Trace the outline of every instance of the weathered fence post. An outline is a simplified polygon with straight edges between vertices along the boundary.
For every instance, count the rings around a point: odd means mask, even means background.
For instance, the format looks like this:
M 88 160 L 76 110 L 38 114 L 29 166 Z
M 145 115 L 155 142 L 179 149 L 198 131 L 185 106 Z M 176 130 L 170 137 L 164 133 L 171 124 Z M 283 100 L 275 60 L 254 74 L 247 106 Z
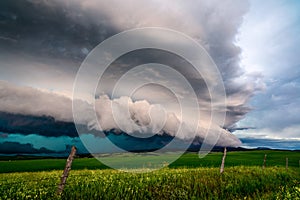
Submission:
M 224 147 L 224 151 L 222 159 L 222 161 L 220 169 L 220 170 L 221 175 L 224 171 L 225 160 L 227 151 L 226 147 Z
M 288 157 L 286 157 L 286 169 L 288 169 Z
M 63 190 L 66 183 L 66 182 L 69 172 L 71 169 L 72 162 L 76 153 L 76 147 L 74 146 L 72 146 L 72 148 L 66 163 L 65 168 L 61 177 L 61 181 L 58 187 L 57 194 L 61 194 Z
M 267 154 L 265 154 L 263 164 L 263 170 L 266 166 L 266 162 Z

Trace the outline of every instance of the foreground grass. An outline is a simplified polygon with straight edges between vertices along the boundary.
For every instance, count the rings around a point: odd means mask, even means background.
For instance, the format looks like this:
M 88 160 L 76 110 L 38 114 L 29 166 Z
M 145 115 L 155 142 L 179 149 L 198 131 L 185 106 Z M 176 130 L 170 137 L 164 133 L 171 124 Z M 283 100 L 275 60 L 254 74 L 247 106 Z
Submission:
M 287 169 L 279 167 L 270 167 L 263 170 L 261 167 L 248 167 L 240 166 L 238 167 L 230 167 L 220 176 L 218 168 L 167 169 L 146 173 L 129 173 L 112 170 L 75 170 L 71 171 L 64 191 L 61 197 L 55 195 L 61 171 L 37 172 L 10 173 L 0 174 L 0 199 L 300 199 L 300 174 L 298 169 Z
M 264 155 L 267 154 L 267 159 L 266 166 L 269 167 L 274 166 L 285 167 L 286 157 L 289 159 L 289 167 L 299 168 L 300 153 L 295 151 L 285 151 L 263 150 L 256 151 L 228 152 L 226 159 L 226 167 L 243 166 L 262 166 Z M 0 161 L 0 173 L 15 172 L 33 172 L 40 171 L 63 170 L 65 165 L 66 159 L 35 159 L 31 160 L 10 160 Z M 177 160 L 169 165 L 169 168 L 188 168 L 211 167 L 219 167 L 223 153 L 211 153 L 200 160 L 197 153 L 186 153 Z M 110 169 L 95 158 L 76 158 L 73 163 L 72 168 L 77 170 L 82 169 Z M 145 162 L 147 168 L 148 160 L 152 160 L 157 159 L 164 160 L 164 156 L 169 158 L 173 154 L 167 154 L 159 157 L 156 155 L 150 155 L 142 157 L 140 160 L 135 160 L 131 157 L 123 157 L 119 159 L 118 155 L 107 156 L 106 159 L 116 162 L 114 163 L 120 162 L 120 166 L 124 161 L 135 163 L 136 162 Z

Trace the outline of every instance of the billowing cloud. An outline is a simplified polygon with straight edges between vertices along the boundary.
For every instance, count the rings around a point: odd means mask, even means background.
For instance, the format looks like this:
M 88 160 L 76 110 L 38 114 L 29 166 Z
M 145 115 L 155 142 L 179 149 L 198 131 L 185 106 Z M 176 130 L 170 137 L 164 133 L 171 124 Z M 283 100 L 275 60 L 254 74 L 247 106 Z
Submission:
M 65 96 L 59 95 L 54 94 L 49 92 L 43 92 L 39 90 L 28 87 L 19 87 L 15 85 L 9 84 L 8 82 L 0 81 L 0 107 L 2 112 L 38 116 L 53 116 L 56 120 L 65 121 L 72 121 L 72 109 L 71 100 Z
M 216 64 L 222 76 L 227 96 L 227 107 L 225 111 L 227 115 L 224 126 L 220 127 L 220 123 L 214 121 L 210 128 L 214 134 L 221 133 L 219 145 L 240 145 L 239 141 L 225 129 L 231 128 L 251 110 L 246 104 L 254 93 L 264 87 L 260 74 L 247 74 L 240 66 L 240 58 L 241 50 L 236 44 L 236 38 L 245 13 L 248 9 L 248 2 L 232 0 L 222 1 L 201 0 L 190 2 L 173 1 L 169 0 L 162 2 L 155 0 L 144 2 L 136 0 L 125 1 L 117 0 L 109 1 L 88 0 L 22 1 L 18 2 L 5 0 L 0 2 L 0 20 L 3 27 L 0 31 L 0 50 L 1 70 L 0 79 L 7 80 L 14 83 L 0 82 L 0 111 L 18 116 L 34 116 L 40 118 L 50 116 L 54 123 L 58 122 L 65 123 L 73 122 L 71 94 L 73 81 L 80 64 L 86 56 L 94 47 L 107 38 L 119 32 L 132 28 L 137 28 L 151 26 L 168 28 L 185 33 L 204 46 Z M 163 128 L 158 134 L 168 134 L 174 137 L 177 128 L 181 122 L 177 112 L 168 110 L 164 112 L 159 104 L 161 99 L 167 102 L 173 101 L 172 95 L 156 86 L 151 85 L 137 93 L 135 97 L 128 97 L 125 84 L 120 98 L 112 99 L 106 96 L 117 79 L 134 64 L 141 64 L 154 61 L 172 66 L 186 77 L 197 94 L 199 106 L 208 114 L 202 118 L 209 121 L 209 112 L 210 99 L 204 79 L 209 77 L 197 77 L 187 62 L 164 52 L 147 52 L 143 51 L 131 54 L 127 58 L 116 60 L 105 74 L 104 83 L 99 85 L 107 88 L 97 91 L 96 110 L 100 126 L 91 118 L 93 110 L 90 104 L 78 99 L 82 115 L 79 122 L 91 129 L 103 130 L 120 129 L 129 133 L 146 133 Z M 209 127 L 208 124 L 201 121 L 196 134 L 202 140 Z M 185 134 L 176 136 L 182 139 L 192 139 L 193 134 L 189 129 L 188 122 L 184 122 Z M 115 104 L 117 115 L 123 124 L 118 124 L 112 118 L 111 104 Z M 124 114 L 124 108 L 129 108 L 130 115 Z M 73 126 L 66 135 L 73 136 Z M 23 86 L 14 86 L 15 82 Z M 154 71 L 159 76 L 163 76 Z M 22 87 L 27 85 L 31 87 Z
M 12 86 L 5 82 L 1 82 L 0 95 L 1 126 L 3 131 L 15 133 L 36 133 L 47 136 L 64 135 L 75 137 L 76 133 L 74 129 L 73 118 L 71 110 L 71 100 L 66 97 L 55 94 L 47 93 L 28 87 L 22 87 Z M 181 121 L 177 114 L 165 112 L 160 105 L 151 105 L 146 100 L 133 102 L 129 97 L 123 97 L 111 100 L 109 97 L 104 95 L 99 97 L 96 101 L 95 106 L 98 119 L 94 122 L 92 105 L 81 101 L 81 117 L 79 123 L 88 128 L 82 129 L 88 132 L 92 131 L 109 131 L 114 130 L 116 134 L 119 132 L 145 134 L 165 134 L 185 140 L 193 140 L 195 136 L 193 132 L 186 123 Z M 220 134 L 220 138 L 217 145 L 224 146 L 237 146 L 241 143 L 237 138 L 227 131 L 213 124 L 211 128 L 199 123 L 199 127 L 196 136 L 202 140 L 206 135 L 208 128 L 212 129 L 210 137 L 216 137 Z M 179 126 L 183 126 L 183 132 L 178 135 L 177 132 Z
M 230 127 L 244 116 L 249 110 L 245 104 L 256 90 L 260 90 L 261 82 L 249 80 L 250 76 L 239 66 L 241 49 L 235 44 L 238 31 L 243 19 L 243 15 L 247 12 L 249 6 L 247 2 L 231 0 L 221 2 L 202 0 L 190 2 L 170 1 L 159 2 L 154 0 L 145 2 L 134 0 L 124 2 L 116 0 L 112 1 L 95 0 L 89 1 L 71 1 L 67 0 L 46 2 L 29 1 L 15 2 L 5 0 L 1 2 L 2 6 L 0 11 L 4 28 L 1 34 L 4 38 L 12 38 L 14 42 L 6 39 L 0 40 L 3 54 L 2 55 L 10 60 L 1 59 L 5 67 L 0 78 L 7 80 L 14 80 L 14 75 L 18 74 L 16 82 L 35 87 L 39 85 L 48 89 L 59 91 L 70 94 L 73 79 L 81 62 L 88 52 L 106 38 L 121 31 L 133 28 L 151 26 L 170 28 L 187 34 L 204 46 L 218 66 L 223 78 L 228 98 L 227 105 L 238 107 L 234 109 L 228 109 L 228 116 L 226 120 L 226 127 Z M 193 88 L 201 92 L 205 87 L 198 78 L 193 80 Z M 122 72 L 119 67 L 111 71 L 114 75 Z M 161 56 L 160 63 L 164 62 L 168 58 Z M 19 74 L 29 72 L 27 77 Z M 37 67 L 31 66 L 40 65 L 41 72 Z M 60 80 L 53 83 L 54 78 Z M 188 68 L 183 64 L 182 68 Z M 58 77 L 67 77 L 67 79 L 60 78 Z M 22 62 L 17 62 L 22 58 Z M 190 81 L 195 77 L 190 77 Z M 46 74 L 42 72 L 46 70 Z

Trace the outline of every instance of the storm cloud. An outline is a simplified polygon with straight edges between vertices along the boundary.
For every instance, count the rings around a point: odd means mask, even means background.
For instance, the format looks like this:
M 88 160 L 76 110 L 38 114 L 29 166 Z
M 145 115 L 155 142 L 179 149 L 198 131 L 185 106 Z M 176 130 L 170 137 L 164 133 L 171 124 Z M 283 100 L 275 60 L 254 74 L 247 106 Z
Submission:
M 227 96 L 226 118 L 224 126 L 220 127 L 217 122 L 211 127 L 215 133 L 220 132 L 221 136 L 218 145 L 229 145 L 238 146 L 241 142 L 225 129 L 231 128 L 251 110 L 247 104 L 250 98 L 258 91 L 264 88 L 260 74 L 247 74 L 240 65 L 241 48 L 236 45 L 236 38 L 245 13 L 249 7 L 248 2 L 235 0 L 221 1 L 202 0 L 191 2 L 169 1 L 160 2 L 155 0 L 144 2 L 134 0 L 126 1 L 70 0 L 40 1 L 29 0 L 23 1 L 15 1 L 3 0 L 0 4 L 0 48 L 1 70 L 0 79 L 5 80 L 0 82 L 0 109 L 3 119 L 10 115 L 22 120 L 24 116 L 30 116 L 28 120 L 47 124 L 44 129 L 27 121 L 23 127 L 18 123 L 6 122 L 6 132 L 13 132 L 28 133 L 33 129 L 37 133 L 47 136 L 59 134 L 66 135 L 73 137 L 75 133 L 72 112 L 72 102 L 71 98 L 73 82 L 77 71 L 81 63 L 91 50 L 101 42 L 111 36 L 127 29 L 153 26 L 168 28 L 185 33 L 201 44 L 208 52 L 216 64 L 222 76 Z M 164 52 L 145 51 L 134 53 L 123 59 L 121 58 L 112 64 L 106 73 L 107 81 L 105 91 L 99 90 L 97 94 L 96 103 L 101 109 L 96 110 L 102 130 L 120 129 L 111 118 L 111 110 L 106 110 L 102 104 L 115 102 L 120 104 L 121 98 L 115 99 L 106 96 L 114 82 L 131 66 L 149 62 L 154 60 L 159 63 L 169 64 L 182 73 L 190 83 L 197 94 L 199 105 L 205 110 L 210 100 L 203 77 L 195 77 L 187 62 Z M 124 119 L 127 132 L 143 132 L 141 125 L 149 125 L 148 112 L 150 107 L 155 107 L 148 92 L 144 92 L 136 99 L 124 97 L 131 103 L 132 118 Z M 89 103 L 77 99 L 82 106 L 81 124 L 86 126 L 86 130 L 100 130 L 95 121 L 90 119 L 94 112 Z M 180 121 L 176 115 L 170 112 L 161 116 L 167 120 L 160 134 L 166 133 L 173 136 L 176 128 Z M 196 134 L 200 139 L 204 137 L 208 127 L 202 123 Z M 187 124 L 185 134 L 179 137 L 182 139 L 191 139 Z M 68 127 L 65 132 L 55 133 L 49 129 L 61 130 L 59 125 Z M 155 86 L 151 86 L 145 91 L 158 90 Z M 156 124 L 163 120 L 157 120 Z
M 81 112 L 79 124 L 80 132 L 91 133 L 100 136 L 105 136 L 99 131 L 112 131 L 116 133 L 121 132 L 130 133 L 147 134 L 156 133 L 160 135 L 166 134 L 170 136 L 185 140 L 192 140 L 196 137 L 202 140 L 206 135 L 208 128 L 212 129 L 212 137 L 217 137 L 220 133 L 220 138 L 217 144 L 220 146 L 236 146 L 240 145 L 240 141 L 234 136 L 220 127 L 213 125 L 209 127 L 199 124 L 198 132 L 194 133 L 185 122 L 180 121 L 176 114 L 165 112 L 160 105 L 151 105 L 146 100 L 133 102 L 129 97 L 122 97 L 118 99 L 112 99 L 104 95 L 96 99 L 96 113 L 99 118 L 95 122 L 93 118 L 93 110 L 92 105 L 81 101 L 79 108 Z M 78 135 L 73 120 L 71 105 L 71 100 L 66 97 L 52 93 L 47 93 L 28 87 L 20 87 L 9 85 L 5 82 L 1 82 L 0 93 L 4 94 L 0 98 L 0 127 L 2 132 L 30 134 L 32 133 L 50 137 L 51 136 L 60 136 L 65 135 L 71 137 L 77 137 Z M 183 132 L 177 135 L 178 126 L 182 126 Z M 126 115 L 128 110 L 131 115 Z
M 32 144 L 26 143 L 28 144 L 21 144 L 17 142 L 3 142 L 5 143 L 1 143 L 0 148 L 0 154 L 42 154 L 40 153 L 45 154 L 56 153 L 58 152 L 52 151 L 47 149 L 42 147 L 43 148 L 38 149 L 34 148 Z

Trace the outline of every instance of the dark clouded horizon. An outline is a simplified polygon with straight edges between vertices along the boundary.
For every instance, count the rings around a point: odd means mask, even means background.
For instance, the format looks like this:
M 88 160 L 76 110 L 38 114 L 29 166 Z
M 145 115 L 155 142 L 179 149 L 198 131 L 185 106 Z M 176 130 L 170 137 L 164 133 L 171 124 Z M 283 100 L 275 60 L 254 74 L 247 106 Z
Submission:
M 99 43 L 118 33 L 132 28 L 153 27 L 163 27 L 184 33 L 202 45 L 214 61 L 223 79 L 227 100 L 225 125 L 221 125 L 214 120 L 212 127 L 214 133 L 221 133 L 217 145 L 226 146 L 238 146 L 242 144 L 234 134 L 241 138 L 288 138 L 300 141 L 299 128 L 300 116 L 298 110 L 300 100 L 299 79 L 299 59 L 295 52 L 299 49 L 299 40 L 295 37 L 299 32 L 299 12 L 295 11 L 288 13 L 296 2 L 284 2 L 276 3 L 268 1 L 259 6 L 257 1 L 248 1 L 228 0 L 224 1 L 210 0 L 202 0 L 190 2 L 168 0 L 163 2 L 154 0 L 143 2 L 136 0 L 121 1 L 117 0 L 74 0 L 35 1 L 31 0 L 20 1 L 12 0 L 2 0 L 0 5 L 0 131 L 5 138 L 5 146 L 17 145 L 16 137 L 22 138 L 31 134 L 37 137 L 42 136 L 50 139 L 64 137 L 77 138 L 77 132 L 73 123 L 72 106 L 73 85 L 77 71 L 86 57 Z M 112 111 L 106 108 L 111 104 L 121 105 L 130 102 L 131 119 L 121 118 L 127 132 L 145 132 L 142 125 L 149 125 L 149 112 L 153 109 L 162 116 L 156 115 L 151 128 L 162 127 L 161 135 L 166 134 L 173 137 L 180 120 L 178 113 L 178 106 L 173 94 L 155 85 L 149 85 L 136 92 L 130 99 L 125 84 L 116 99 L 110 99 L 112 88 L 117 80 L 127 71 L 135 66 L 151 62 L 161 63 L 172 66 L 187 78 L 195 92 L 203 116 L 196 134 L 200 142 L 205 136 L 205 131 L 208 126 L 210 99 L 206 84 L 203 80 L 208 77 L 196 76 L 189 63 L 183 59 L 166 52 L 149 50 L 130 52 L 116 60 L 104 74 L 104 81 L 99 84 L 96 93 L 96 111 L 101 128 L 97 127 L 97 122 L 92 120 L 93 110 L 90 103 L 79 99 L 81 112 L 80 123 L 82 131 L 104 137 L 101 131 L 112 131 L 118 133 L 118 126 L 112 118 Z M 184 124 L 185 134 L 177 137 L 183 140 L 193 139 L 188 127 L 188 122 Z M 149 67 L 152 74 L 167 79 L 168 75 Z M 281 12 L 264 11 L 268 6 Z M 164 104 L 168 108 L 166 112 L 161 109 Z M 227 130 L 236 130 L 233 135 Z M 280 45 L 275 45 L 275 40 L 280 42 Z M 166 125 L 161 125 L 165 118 Z M 280 16 L 288 16 L 281 20 Z M 66 147 L 61 143 L 61 149 Z M 155 37 L 158 41 L 163 38 Z M 70 144 L 69 138 L 65 143 Z M 256 129 L 242 129 L 249 127 Z M 122 117 L 122 108 L 119 113 Z M 215 112 L 225 111 L 220 109 Z M 45 148 L 50 149 L 45 143 Z

